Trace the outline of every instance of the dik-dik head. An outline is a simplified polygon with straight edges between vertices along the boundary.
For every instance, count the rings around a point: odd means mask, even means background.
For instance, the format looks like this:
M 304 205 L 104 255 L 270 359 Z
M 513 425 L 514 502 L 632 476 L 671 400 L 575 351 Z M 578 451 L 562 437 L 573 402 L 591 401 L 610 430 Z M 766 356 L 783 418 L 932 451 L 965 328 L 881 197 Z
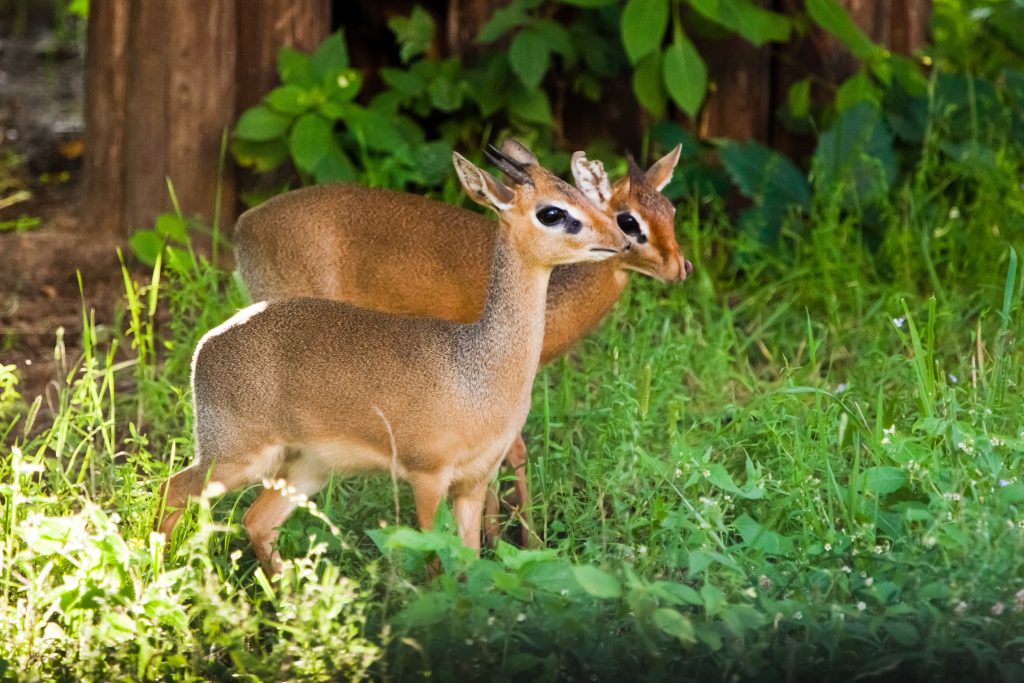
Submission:
M 611 186 L 601 161 L 589 161 L 583 152 L 576 152 L 572 158 L 572 170 L 577 187 L 596 205 L 612 218 L 632 242 L 632 249 L 621 258 L 624 267 L 667 282 L 684 280 L 692 269 L 692 264 L 683 257 L 676 241 L 674 226 L 675 207 L 660 191 L 670 181 L 682 147 L 678 146 L 644 172 L 630 157 L 628 174 Z M 538 160 L 528 148 L 515 140 L 509 139 L 502 144 L 502 151 L 520 164 L 529 167 L 538 164 Z
M 522 164 L 495 148 L 489 147 L 485 154 L 510 179 L 510 188 L 457 153 L 453 154 L 454 165 L 468 196 L 479 204 L 493 208 L 498 213 L 500 222 L 523 259 L 538 265 L 552 267 L 561 264 L 603 260 L 631 249 L 632 243 L 606 215 L 578 190 L 540 166 Z

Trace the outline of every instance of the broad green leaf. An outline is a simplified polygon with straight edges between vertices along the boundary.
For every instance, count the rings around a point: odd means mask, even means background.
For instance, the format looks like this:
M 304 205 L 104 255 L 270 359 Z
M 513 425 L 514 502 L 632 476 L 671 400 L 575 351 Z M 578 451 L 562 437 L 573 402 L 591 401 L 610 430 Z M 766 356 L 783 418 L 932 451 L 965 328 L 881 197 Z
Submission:
M 660 51 L 655 51 L 642 59 L 636 66 L 632 80 L 633 90 L 639 103 L 658 119 L 664 118 L 666 113 L 666 95 L 662 80 L 662 55 Z
M 263 105 L 258 105 L 245 111 L 240 118 L 235 128 L 234 134 L 239 139 L 255 141 L 269 141 L 283 136 L 290 126 L 292 118 L 275 112 Z
M 867 59 L 880 50 L 856 24 L 850 16 L 837 0 L 805 0 L 805 6 L 812 20 L 847 46 L 853 55 L 860 59 Z
M 270 108 L 279 113 L 290 116 L 296 116 L 305 112 L 309 107 L 309 100 L 307 94 L 307 90 L 299 86 L 289 84 L 285 84 L 274 89 L 266 96 L 265 101 Z
M 313 173 L 316 182 L 320 184 L 332 182 L 350 182 L 356 180 L 357 173 L 353 164 L 346 154 L 337 145 L 333 145 L 316 166 Z
M 508 106 L 511 114 L 523 122 L 549 126 L 553 123 L 553 119 L 549 101 L 545 92 L 541 89 L 528 89 L 518 84 L 512 90 L 509 96 Z
M 159 214 L 156 220 L 154 228 L 157 234 L 183 244 L 187 240 L 187 228 L 183 219 L 176 214 L 170 213 Z
M 691 41 L 679 32 L 673 42 L 665 51 L 663 62 L 663 78 L 668 94 L 677 105 L 691 117 L 696 116 L 704 99 L 707 87 L 707 68 Z
M 805 175 L 785 156 L 758 143 L 739 143 L 730 141 L 721 145 L 721 160 L 730 176 L 744 195 L 753 199 L 760 204 L 765 203 L 766 198 L 788 204 L 793 204 L 806 208 L 810 207 L 812 196 L 811 189 Z
M 904 646 L 910 646 L 917 645 L 921 640 L 919 631 L 914 625 L 908 622 L 898 622 L 886 621 L 883 626 L 884 630 L 895 640 L 900 644 Z
M 657 608 L 651 616 L 654 624 L 663 632 L 678 639 L 683 643 L 692 644 L 696 643 L 696 637 L 693 625 L 689 619 L 676 610 L 671 608 Z
M 333 142 L 333 133 L 332 124 L 317 114 L 309 113 L 302 116 L 297 120 L 291 131 L 289 138 L 289 148 L 292 158 L 299 169 L 307 173 L 313 173 L 327 152 L 328 148 Z
M 734 524 L 748 547 L 768 554 L 779 555 L 788 554 L 792 549 L 792 541 L 766 528 L 744 513 L 735 520 Z
M 326 85 L 329 101 L 337 103 L 346 103 L 352 101 L 360 92 L 363 80 L 362 74 L 354 69 L 347 68 L 336 71 Z
M 869 103 L 860 103 L 840 114 L 829 129 L 820 136 L 818 148 L 812 161 L 814 183 L 817 187 L 834 191 L 838 188 L 844 189 L 841 199 L 845 207 L 876 201 L 887 194 L 896 176 L 896 158 L 892 142 L 892 136 L 886 127 L 877 108 Z
M 509 62 L 513 71 L 527 88 L 538 88 L 549 66 L 550 60 L 550 51 L 544 36 L 528 28 L 516 34 L 510 45 L 508 55 Z
M 810 97 L 811 85 L 810 79 L 803 79 L 793 83 L 790 87 L 787 96 L 787 104 L 790 115 L 797 119 L 803 119 L 810 117 L 810 109 L 811 101 Z
M 530 24 L 530 30 L 542 36 L 551 52 L 559 54 L 565 59 L 567 67 L 571 67 L 575 62 L 577 57 L 572 38 L 569 33 L 563 25 L 551 19 L 537 19 Z
M 760 46 L 768 42 L 784 42 L 789 40 L 793 22 L 784 15 L 762 9 L 749 0 L 689 0 L 689 5 L 705 17 L 740 35 L 745 39 L 755 45 Z
M 137 230 L 129 237 L 129 245 L 132 251 L 141 262 L 149 266 L 153 266 L 163 247 L 164 239 L 154 231 L 150 230 Z
M 329 79 L 333 79 L 337 73 L 349 67 L 349 60 L 347 48 L 343 33 L 339 30 L 331 35 L 318 46 L 311 59 L 311 65 L 313 76 L 318 82 L 324 82 Z
M 879 107 L 882 94 L 882 90 L 878 89 L 864 70 L 847 79 L 839 88 L 835 98 L 835 107 L 838 112 L 843 112 L 862 102 L 867 102 Z
M 864 470 L 864 488 L 868 491 L 880 495 L 890 494 L 904 487 L 910 481 L 907 473 L 901 468 L 889 466 L 876 466 Z
M 574 577 L 582 589 L 589 594 L 602 599 L 618 598 L 622 595 L 621 585 L 617 578 L 598 568 L 588 565 L 580 565 L 573 568 Z
M 290 47 L 284 47 L 278 55 L 277 64 L 278 75 L 283 83 L 307 87 L 314 84 L 314 80 L 311 57 Z
M 394 622 L 403 626 L 418 627 L 428 626 L 451 619 L 452 598 L 445 593 L 424 593 L 392 618 Z
M 710 583 L 706 583 L 700 590 L 700 595 L 704 603 L 705 611 L 709 616 L 713 616 L 719 612 L 726 603 L 726 599 L 724 593 L 719 589 Z
M 507 6 L 497 9 L 488 21 L 481 29 L 476 39 L 477 44 L 485 44 L 498 39 L 512 29 L 530 22 L 528 3 L 514 0 Z
M 400 47 L 400 58 L 405 63 L 428 50 L 433 40 L 435 29 L 435 23 L 433 17 L 417 3 L 408 17 L 394 17 L 388 20 L 388 26 L 395 35 Z
M 410 98 L 414 98 L 422 95 L 426 87 L 426 80 L 421 76 L 413 71 L 393 68 L 380 68 L 379 74 L 384 83 L 406 99 Z
M 238 139 L 234 140 L 231 147 L 233 156 L 238 164 L 244 167 L 250 167 L 259 172 L 265 172 L 278 167 L 289 158 L 289 151 L 286 142 L 283 138 L 264 142 L 260 142 Z
M 393 151 L 407 145 L 407 141 L 400 128 L 395 117 L 384 115 L 376 111 L 353 105 L 347 114 L 345 122 L 358 139 L 370 149 L 375 151 L 386 152 Z
M 649 590 L 660 599 L 672 604 L 681 605 L 692 605 L 703 606 L 703 600 L 697 591 L 690 586 L 685 584 L 669 581 L 657 581 L 649 586 Z
M 669 0 L 629 0 L 623 11 L 621 21 L 621 34 L 626 53 L 631 63 L 635 64 L 644 57 L 660 47 L 668 24 L 669 16 Z

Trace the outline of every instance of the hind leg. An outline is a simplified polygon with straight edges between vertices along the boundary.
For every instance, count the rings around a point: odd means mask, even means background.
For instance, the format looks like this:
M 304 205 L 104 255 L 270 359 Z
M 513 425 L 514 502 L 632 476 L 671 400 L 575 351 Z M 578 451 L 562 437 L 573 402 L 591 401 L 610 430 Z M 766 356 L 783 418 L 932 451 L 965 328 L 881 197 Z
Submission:
M 261 566 L 268 577 L 279 574 L 283 568 L 281 557 L 273 546 L 279 534 L 278 529 L 298 505 L 317 492 L 329 478 L 329 472 L 310 458 L 300 456 L 298 460 L 288 464 L 279 477 L 286 485 L 278 487 L 265 488 L 243 516 L 243 524 Z

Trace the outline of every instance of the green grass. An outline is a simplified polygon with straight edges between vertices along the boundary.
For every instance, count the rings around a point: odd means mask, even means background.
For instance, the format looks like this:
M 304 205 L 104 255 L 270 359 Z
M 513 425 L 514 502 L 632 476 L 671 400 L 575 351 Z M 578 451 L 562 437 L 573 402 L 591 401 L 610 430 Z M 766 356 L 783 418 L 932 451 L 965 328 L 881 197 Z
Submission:
M 236 279 L 186 250 L 173 251 L 148 284 L 127 280 L 123 336 L 100 346 L 88 311 L 83 359 L 60 358 L 66 373 L 51 424 L 40 430 L 44 412 L 19 398 L 13 368 L 0 368 L 0 502 L 0 679 L 308 679 L 343 678 L 538 679 L 807 680 L 910 676 L 930 680 L 1024 678 L 1024 401 L 1024 276 L 1024 193 L 1019 150 L 1008 143 L 994 169 L 975 171 L 926 153 L 887 204 L 857 213 L 839 211 L 843 192 L 818 192 L 814 211 L 771 250 L 738 239 L 720 210 L 684 203 L 679 210 L 679 238 L 696 271 L 683 286 L 667 287 L 636 277 L 610 317 L 567 358 L 540 372 L 526 429 L 534 523 L 546 549 L 521 552 L 505 544 L 476 562 L 458 543 L 445 510 L 437 533 L 413 533 L 414 512 L 407 486 L 395 493 L 388 478 L 337 479 L 287 523 L 279 545 L 292 570 L 278 586 L 264 580 L 237 524 L 255 490 L 200 503 L 164 548 L 152 532 L 161 480 L 191 458 L 188 361 L 200 335 L 245 303 Z M 447 572 L 428 582 L 423 566 L 436 551 Z

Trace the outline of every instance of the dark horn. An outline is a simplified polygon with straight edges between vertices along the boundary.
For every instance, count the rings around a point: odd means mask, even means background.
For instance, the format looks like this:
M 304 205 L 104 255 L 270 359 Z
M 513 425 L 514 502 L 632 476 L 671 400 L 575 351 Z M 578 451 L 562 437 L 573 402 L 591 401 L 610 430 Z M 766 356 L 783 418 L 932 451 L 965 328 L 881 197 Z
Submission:
M 531 179 L 524 166 L 494 146 L 489 144 L 484 151 L 485 157 L 502 171 L 505 175 L 518 184 L 532 184 Z

